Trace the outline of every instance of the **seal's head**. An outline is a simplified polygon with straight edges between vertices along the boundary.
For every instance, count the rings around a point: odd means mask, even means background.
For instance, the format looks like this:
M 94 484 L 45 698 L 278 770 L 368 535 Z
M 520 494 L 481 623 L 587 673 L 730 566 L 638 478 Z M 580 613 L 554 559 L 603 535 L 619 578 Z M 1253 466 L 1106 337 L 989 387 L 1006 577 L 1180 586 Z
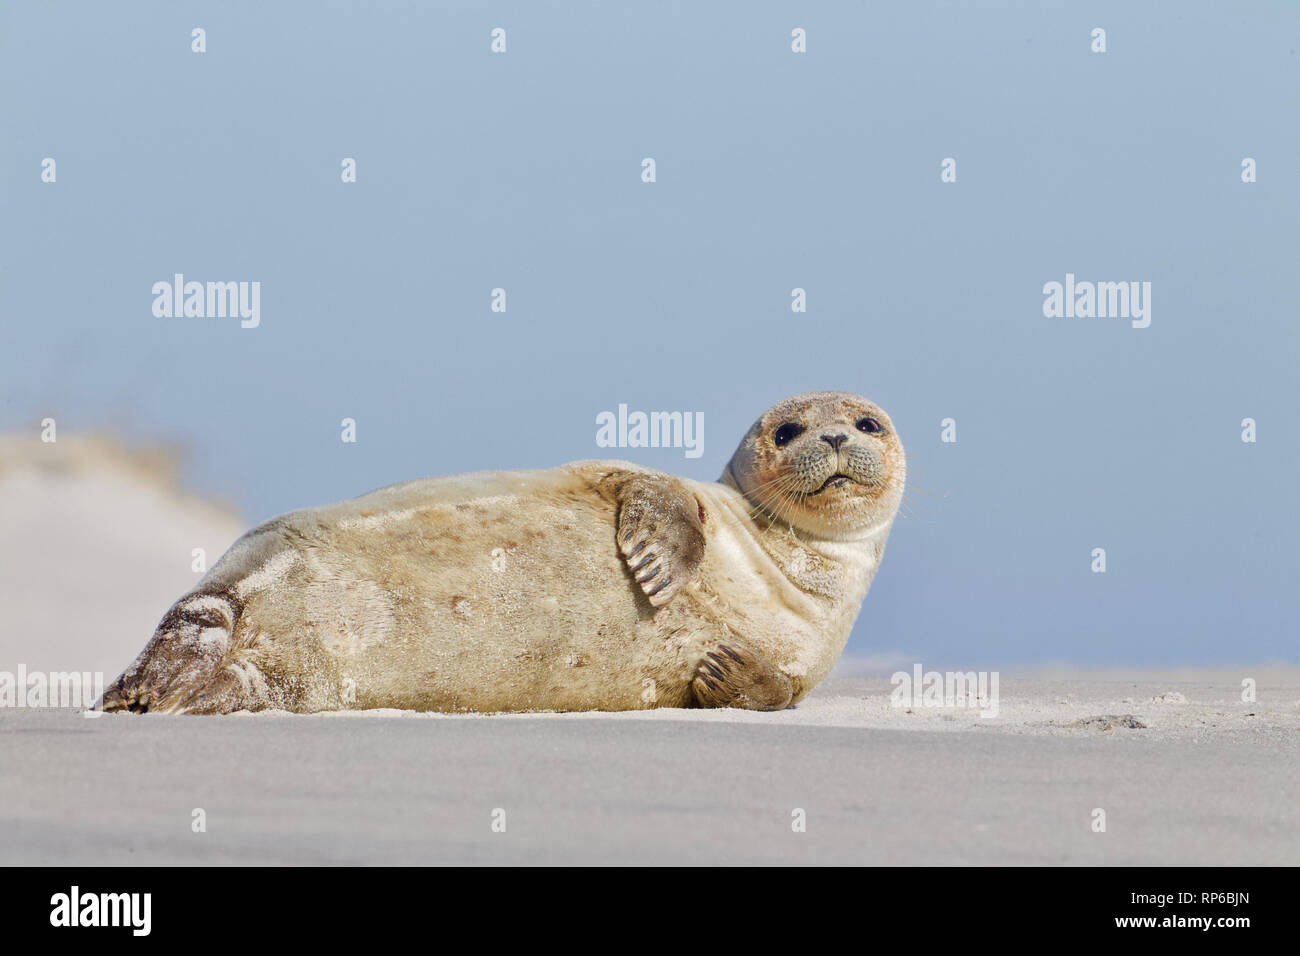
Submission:
M 743 493 L 752 505 L 773 520 L 817 539 L 854 539 L 891 522 L 902 498 L 906 467 L 903 447 L 887 414 L 879 406 L 853 393 L 820 392 L 793 396 L 773 406 L 751 427 L 727 466 L 722 481 Z

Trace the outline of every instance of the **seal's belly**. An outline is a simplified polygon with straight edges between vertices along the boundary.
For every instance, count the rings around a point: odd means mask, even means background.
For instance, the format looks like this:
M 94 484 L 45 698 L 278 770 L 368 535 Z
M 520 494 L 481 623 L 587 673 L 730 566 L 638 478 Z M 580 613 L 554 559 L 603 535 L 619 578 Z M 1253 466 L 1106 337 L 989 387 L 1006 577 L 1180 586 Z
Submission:
M 614 506 L 592 495 L 566 494 L 564 484 L 546 480 L 498 494 L 432 496 L 370 508 L 359 498 L 354 513 L 313 524 L 311 511 L 289 516 L 303 539 L 283 586 L 267 591 L 247 608 L 248 625 L 273 634 L 291 626 L 300 636 L 293 643 L 330 658 L 341 701 L 334 705 L 449 710 L 632 709 L 668 702 L 657 699 L 672 652 L 656 639 L 652 610 L 637 590 L 616 550 Z M 279 639 L 266 645 L 274 652 L 285 644 Z

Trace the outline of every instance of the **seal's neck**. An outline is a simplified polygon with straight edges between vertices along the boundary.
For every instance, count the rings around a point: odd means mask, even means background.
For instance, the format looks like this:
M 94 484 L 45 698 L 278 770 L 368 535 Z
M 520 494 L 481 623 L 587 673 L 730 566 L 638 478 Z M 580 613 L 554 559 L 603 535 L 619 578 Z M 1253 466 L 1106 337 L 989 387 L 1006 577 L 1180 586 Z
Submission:
M 735 493 L 729 505 L 734 517 L 750 529 L 750 537 L 794 588 L 808 596 L 856 607 L 865 596 L 883 555 L 884 546 L 892 525 L 893 515 L 878 523 L 835 538 L 814 536 L 772 518 L 764 512 L 755 513 L 751 503 L 739 485 L 729 464 L 718 483 Z

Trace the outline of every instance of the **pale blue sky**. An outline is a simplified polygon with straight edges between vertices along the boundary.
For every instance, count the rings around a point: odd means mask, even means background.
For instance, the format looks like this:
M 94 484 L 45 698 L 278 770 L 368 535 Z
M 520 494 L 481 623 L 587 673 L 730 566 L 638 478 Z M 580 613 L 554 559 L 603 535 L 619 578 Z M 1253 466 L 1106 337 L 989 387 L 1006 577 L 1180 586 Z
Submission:
M 139 441 L 183 441 L 190 484 L 238 503 L 251 521 L 421 475 L 554 464 L 596 456 L 595 415 L 618 408 L 704 412 L 704 456 L 688 461 L 680 450 L 627 449 L 627 458 L 696 478 L 715 478 L 747 425 L 770 403 L 793 392 L 832 388 L 860 391 L 889 409 L 908 448 L 915 487 L 848 651 L 898 654 L 930 665 L 992 668 L 1047 661 L 1159 665 L 1296 660 L 1300 446 L 1296 422 L 1300 228 L 1300 6 L 1291 3 L 895 4 L 76 3 L 5 3 L 0 20 L 0 428 L 30 429 L 55 414 L 64 433 L 112 427 Z M 245 331 L 233 320 L 154 318 L 150 286 L 178 271 L 193 279 L 261 281 L 262 326 Z M 1041 286 L 1070 272 L 1082 279 L 1151 281 L 1153 324 L 1043 317 Z M 1091 548 L 1107 548 L 1109 573 L 1089 572 Z M 490 289 L 507 288 L 509 312 L 489 312 Z M 341 418 L 358 420 L 358 444 L 339 442 Z M 508 30 L 507 54 L 489 53 L 490 29 Z M 940 160 L 957 158 L 958 183 L 939 183 Z M 789 52 L 794 26 L 808 30 L 808 54 Z M 359 182 L 340 183 L 341 158 L 356 158 Z M 957 419 L 958 443 L 941 444 L 939 421 Z M 807 288 L 808 313 L 790 313 L 793 287 Z M 190 53 L 192 27 L 206 28 L 208 53 Z M 1260 441 L 1243 445 L 1239 422 L 1255 417 Z M 642 157 L 657 159 L 658 183 L 640 182 Z M 1258 160 L 1258 183 L 1239 181 L 1244 156 Z M 1089 33 L 1106 27 L 1109 52 L 1092 54 Z M 58 183 L 40 183 L 44 156 L 57 159 Z

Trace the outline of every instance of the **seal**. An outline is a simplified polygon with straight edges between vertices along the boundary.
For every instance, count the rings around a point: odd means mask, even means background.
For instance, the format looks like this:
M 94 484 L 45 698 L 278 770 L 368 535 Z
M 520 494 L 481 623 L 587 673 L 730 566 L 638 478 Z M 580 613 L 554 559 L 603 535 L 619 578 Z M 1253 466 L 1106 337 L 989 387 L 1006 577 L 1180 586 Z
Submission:
M 717 483 L 688 480 L 621 461 L 582 461 L 551 470 L 484 473 L 424 479 L 395 485 L 341 503 L 287 514 L 244 534 L 198 584 L 169 610 L 141 654 L 105 693 L 102 710 L 206 714 L 275 708 L 299 712 L 381 707 L 454 712 L 625 710 L 664 707 L 784 708 L 801 699 L 824 677 L 842 651 L 880 561 L 905 486 L 905 452 L 889 418 L 879 406 L 851 393 L 823 392 L 790 397 L 768 410 L 747 432 Z

